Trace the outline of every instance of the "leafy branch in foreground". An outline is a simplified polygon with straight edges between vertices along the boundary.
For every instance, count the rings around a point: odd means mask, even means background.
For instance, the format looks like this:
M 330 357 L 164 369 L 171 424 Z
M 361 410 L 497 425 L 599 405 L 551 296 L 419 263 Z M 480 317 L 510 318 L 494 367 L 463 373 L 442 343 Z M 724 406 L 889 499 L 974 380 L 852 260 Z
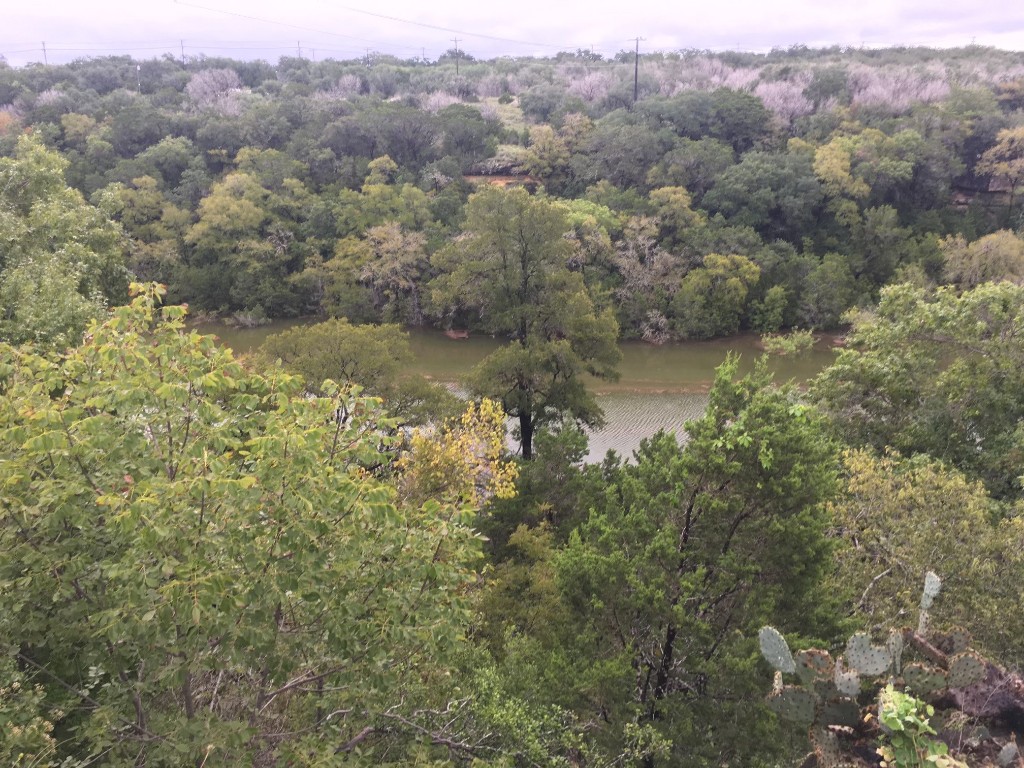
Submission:
M 469 592 L 480 547 L 468 505 L 427 498 L 399 505 L 395 490 L 371 471 L 390 459 L 391 423 L 374 401 L 327 383 L 321 397 L 308 397 L 301 379 L 272 368 L 265 376 L 246 371 L 210 337 L 183 331 L 183 307 L 158 308 L 159 289 L 150 287 L 88 332 L 85 343 L 59 359 L 34 349 L 0 346 L 0 645 L 26 687 L 44 685 L 47 700 L 24 705 L 52 718 L 61 743 L 51 748 L 52 763 L 100 756 L 111 765 L 335 764 L 351 755 L 399 754 L 417 742 L 446 756 L 480 740 L 434 728 L 431 713 L 446 711 L 454 661 L 469 619 Z

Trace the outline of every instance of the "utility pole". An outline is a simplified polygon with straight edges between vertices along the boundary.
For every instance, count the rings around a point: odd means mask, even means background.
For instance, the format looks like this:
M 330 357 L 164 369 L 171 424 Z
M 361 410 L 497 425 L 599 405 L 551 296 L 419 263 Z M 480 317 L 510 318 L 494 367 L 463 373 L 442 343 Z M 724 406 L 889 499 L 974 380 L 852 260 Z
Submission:
M 460 55 L 458 45 L 459 40 L 457 37 L 452 39 L 455 45 L 455 53 L 456 73 L 458 76 L 459 72 L 459 61 Z
M 141 94 L 141 65 L 137 63 L 136 67 L 137 73 L 137 77 L 138 93 Z
M 638 98 L 638 75 L 639 53 L 639 42 L 645 38 L 637 37 L 635 41 L 636 46 L 635 51 L 634 81 L 633 98 L 634 106 Z
M 180 40 L 181 52 L 181 56 L 182 64 L 183 68 L 187 68 L 184 49 L 183 39 Z
M 46 45 L 45 41 L 42 41 L 42 50 L 44 57 L 44 65 L 48 65 L 48 59 L 47 54 Z
M 300 60 L 302 58 L 302 54 L 301 41 L 297 41 L 297 56 Z

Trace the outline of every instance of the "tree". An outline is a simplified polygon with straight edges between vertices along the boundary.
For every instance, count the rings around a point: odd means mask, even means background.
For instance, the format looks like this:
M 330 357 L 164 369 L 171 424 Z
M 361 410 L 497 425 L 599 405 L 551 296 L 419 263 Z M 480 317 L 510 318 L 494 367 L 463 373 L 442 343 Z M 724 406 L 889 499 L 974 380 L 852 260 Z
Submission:
M 749 291 L 759 280 L 761 270 L 751 260 L 739 255 L 723 255 L 711 253 L 703 259 L 703 266 L 692 270 L 686 274 L 672 302 L 672 309 L 680 335 L 685 338 L 704 339 L 735 334 L 739 329 Z
M 961 235 L 949 236 L 941 241 L 940 246 L 945 262 L 945 277 L 968 290 L 987 282 L 995 282 L 1006 280 L 1019 284 L 1024 282 L 1024 240 L 1009 230 L 1000 230 L 970 243 Z
M 699 202 L 721 174 L 735 163 L 734 153 L 731 147 L 717 139 L 703 138 L 696 140 L 685 138 L 677 141 L 675 145 L 649 173 L 647 181 L 650 186 L 681 186 L 694 196 L 695 201 Z
M 120 302 L 126 297 L 127 273 L 124 263 L 123 232 L 100 211 L 87 203 L 79 192 L 68 187 L 63 176 L 68 163 L 28 135 L 19 138 L 15 158 L 0 158 L 0 339 L 15 343 L 30 341 L 57 348 L 76 343 L 89 321 L 101 314 L 107 304 Z
M 1024 650 L 1018 586 L 1024 573 L 1024 520 L 993 520 L 993 501 L 980 482 L 967 480 L 963 474 L 923 455 L 910 460 L 892 452 L 881 457 L 859 448 L 845 452 L 843 491 L 830 506 L 834 536 L 842 543 L 836 552 L 836 570 L 831 578 L 838 592 L 849 591 L 851 601 L 850 609 L 860 625 L 885 632 L 905 625 L 918 608 L 922 573 L 932 570 L 943 579 L 943 620 L 969 629 L 978 647 L 1006 661 L 1020 661 Z
M 753 227 L 766 239 L 783 238 L 795 243 L 809 234 L 817 222 L 819 205 L 824 201 L 822 189 L 814 173 L 812 156 L 798 150 L 779 155 L 753 151 L 745 154 L 739 163 L 726 169 L 703 198 L 702 205 L 712 213 L 721 213 L 733 224 Z
M 1018 187 L 1024 180 L 1024 125 L 1014 128 L 1008 128 L 1000 131 L 996 138 L 996 143 L 984 152 L 975 167 L 976 172 L 990 175 L 1003 179 L 1008 186 L 1007 225 L 1011 222 L 1013 212 L 1015 193 Z
M 429 266 L 425 247 L 427 238 L 420 232 L 405 232 L 399 224 L 392 222 L 368 229 L 365 239 L 372 253 L 360 272 L 360 280 L 371 289 L 375 307 L 387 321 L 398 321 L 417 326 L 423 325 L 425 308 L 422 292 Z
M 0 347 L 0 551 L 0 642 L 29 687 L 44 685 L 61 738 L 53 759 L 100 759 L 112 765 L 254 764 L 329 765 L 357 750 L 371 763 L 441 744 L 439 758 L 462 743 L 454 734 L 438 735 L 436 722 L 454 722 L 446 686 L 470 616 L 467 596 L 480 548 L 469 507 L 430 499 L 398 506 L 395 489 L 375 476 L 374 469 L 390 462 L 392 422 L 380 415 L 377 402 L 327 384 L 318 398 L 306 395 L 301 379 L 273 368 L 265 375 L 248 372 L 211 338 L 183 330 L 183 307 L 155 308 L 156 290 L 149 288 L 129 306 L 121 308 L 57 363 L 34 348 Z
M 1024 417 L 1024 359 L 1019 342 L 1019 330 L 1024 322 L 1024 289 L 1008 282 L 982 285 L 959 294 L 949 287 L 932 291 L 906 284 L 883 288 L 878 308 L 855 315 L 847 346 L 814 383 L 812 390 L 839 433 L 852 446 L 870 446 L 881 452 L 890 446 L 908 457 L 923 452 L 962 471 L 970 480 L 980 479 L 996 499 L 1018 498 L 1021 456 L 1024 446 L 1019 425 Z
M 388 412 L 405 423 L 422 423 L 452 410 L 454 398 L 444 388 L 428 382 L 423 376 L 407 372 L 414 362 L 407 336 L 395 325 L 353 325 L 343 318 L 330 320 L 310 326 L 299 326 L 268 337 L 259 352 L 270 364 L 279 359 L 287 369 L 303 377 L 311 391 L 321 393 L 325 381 L 361 386 L 366 395 L 381 398 Z
M 484 331 L 509 337 L 511 342 L 491 355 L 476 368 L 469 383 L 474 392 L 500 400 L 510 416 L 518 420 L 523 457 L 530 460 L 535 429 L 564 418 L 587 424 L 600 424 L 601 412 L 581 377 L 586 373 L 605 378 L 613 377 L 620 354 L 615 344 L 617 325 L 610 308 L 596 309 L 579 273 L 570 271 L 566 263 L 574 248 L 565 237 L 570 228 L 561 208 L 548 200 L 531 197 L 524 189 L 487 188 L 471 197 L 467 205 L 465 231 L 451 246 L 435 254 L 434 265 L 443 273 L 431 283 L 434 303 L 449 322 L 460 312 Z
M 819 585 L 829 566 L 828 519 L 821 504 L 836 488 L 837 456 L 821 419 L 790 389 L 775 389 L 763 363 L 753 375 L 737 380 L 735 358 L 719 368 L 706 415 L 686 427 L 691 440 L 682 448 L 673 435 L 660 434 L 643 444 L 631 464 L 605 464 L 603 487 L 587 521 L 573 532 L 565 548 L 531 567 L 532 575 L 520 580 L 519 601 L 537 608 L 525 623 L 506 628 L 505 648 L 525 677 L 539 667 L 557 680 L 559 700 L 593 723 L 594 735 L 613 755 L 638 744 L 671 746 L 664 765 L 747 765 L 754 752 L 764 756 L 765 743 L 782 746 L 767 715 L 750 695 L 758 686 L 752 638 L 767 615 L 809 636 L 830 630 Z M 517 628 L 531 642 L 526 661 L 516 650 Z M 640 764 L 661 763 L 653 749 Z M 524 531 L 511 543 L 524 545 Z

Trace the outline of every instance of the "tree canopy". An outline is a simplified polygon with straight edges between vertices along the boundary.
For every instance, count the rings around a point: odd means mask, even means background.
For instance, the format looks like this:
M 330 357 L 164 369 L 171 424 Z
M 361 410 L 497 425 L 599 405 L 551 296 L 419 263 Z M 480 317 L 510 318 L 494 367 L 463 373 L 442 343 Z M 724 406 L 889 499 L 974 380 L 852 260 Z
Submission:
M 474 372 L 469 385 L 476 393 L 500 399 L 509 415 L 518 420 L 523 457 L 531 459 L 534 430 L 565 418 L 593 425 L 601 422 L 600 410 L 586 387 L 582 376 L 614 377 L 620 354 L 615 344 L 617 325 L 610 307 L 596 308 L 579 273 L 568 268 L 572 247 L 566 236 L 571 228 L 562 209 L 546 199 L 531 197 L 524 189 L 503 190 L 490 187 L 469 198 L 464 236 L 435 256 L 434 264 L 444 272 L 433 283 L 433 302 L 449 323 L 461 320 L 477 323 L 489 332 L 510 338 L 510 343 L 485 359 Z
M 318 397 L 305 396 L 301 379 L 273 368 L 265 375 L 249 373 L 211 338 L 182 330 L 182 308 L 157 308 L 152 288 L 93 327 L 85 343 L 57 361 L 32 348 L 0 347 L 0 550 L 0 630 L 4 651 L 42 687 L 62 733 L 73 734 L 74 749 L 56 744 L 47 764 L 57 765 L 68 753 L 139 765 L 278 763 L 329 765 L 358 748 L 363 755 L 394 754 L 406 734 L 428 727 L 425 711 L 447 706 L 440 684 L 463 640 L 469 614 L 467 591 L 480 550 L 468 506 L 428 498 L 399 505 L 395 490 L 373 473 L 389 461 L 389 423 L 376 400 L 354 397 L 343 386 L 324 384 Z

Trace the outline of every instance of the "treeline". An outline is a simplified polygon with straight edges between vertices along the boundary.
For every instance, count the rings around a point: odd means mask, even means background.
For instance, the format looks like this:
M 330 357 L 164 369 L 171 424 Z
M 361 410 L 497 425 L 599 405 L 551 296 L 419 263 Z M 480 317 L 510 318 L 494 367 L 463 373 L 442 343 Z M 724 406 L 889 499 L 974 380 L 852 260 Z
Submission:
M 527 184 L 565 215 L 561 235 L 574 245 L 570 268 L 583 276 L 594 300 L 612 302 L 622 336 L 658 341 L 795 327 L 834 328 L 848 307 L 871 304 L 889 282 L 958 283 L 1020 275 L 1023 249 L 1012 229 L 1017 223 L 1014 192 L 1022 177 L 1021 123 L 1024 83 L 1019 55 L 972 47 L 955 51 L 782 51 L 763 56 L 690 52 L 643 56 L 635 104 L 631 62 L 579 52 L 545 60 L 462 61 L 457 75 L 452 57 L 430 65 L 378 57 L 346 62 L 283 58 L 277 65 L 216 59 L 133 61 L 124 57 L 84 60 L 65 66 L 0 69 L 0 152 L 25 159 L 33 150 L 17 141 L 21 134 L 63 158 L 67 183 L 124 228 L 128 268 L 135 276 L 168 284 L 172 300 L 242 320 L 320 314 L 367 322 L 474 326 L 470 313 L 454 317 L 431 301 L 430 283 L 444 276 L 444 249 L 463 232 L 468 197 L 497 176 Z

